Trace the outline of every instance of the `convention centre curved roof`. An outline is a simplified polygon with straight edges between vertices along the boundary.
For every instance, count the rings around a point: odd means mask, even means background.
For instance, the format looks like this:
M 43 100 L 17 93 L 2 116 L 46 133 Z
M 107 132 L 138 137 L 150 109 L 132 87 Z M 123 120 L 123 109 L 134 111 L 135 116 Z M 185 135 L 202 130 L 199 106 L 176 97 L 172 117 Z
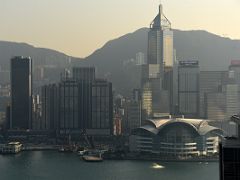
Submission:
M 191 128 L 199 135 L 205 135 L 212 132 L 216 132 L 217 135 L 222 135 L 223 133 L 224 132 L 220 129 L 216 127 L 212 126 L 210 126 L 206 120 L 198 119 L 188 119 L 180 118 L 177 118 L 173 119 L 149 119 L 146 121 L 146 125 L 140 127 L 134 130 L 133 132 L 137 132 L 139 130 L 143 130 L 155 135 L 159 134 L 162 130 L 174 124 L 186 125 Z

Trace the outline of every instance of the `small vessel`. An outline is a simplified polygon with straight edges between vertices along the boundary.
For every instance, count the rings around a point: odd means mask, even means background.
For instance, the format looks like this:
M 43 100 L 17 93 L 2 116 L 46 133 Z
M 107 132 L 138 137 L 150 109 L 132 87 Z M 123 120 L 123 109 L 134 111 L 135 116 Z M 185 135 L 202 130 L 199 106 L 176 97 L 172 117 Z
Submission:
M 88 151 L 87 154 L 82 156 L 82 159 L 87 162 L 102 162 L 103 160 L 101 152 L 92 151 Z
M 161 169 L 165 168 L 165 167 L 159 164 L 155 163 L 154 162 L 152 168 L 155 169 Z
M 102 162 L 103 161 L 102 157 L 92 156 L 88 155 L 84 155 L 82 158 L 84 161 L 89 162 Z
M 65 150 L 63 146 L 59 148 L 58 151 L 60 152 L 64 152 Z
M 9 143 L 8 143 L 2 146 L 1 149 L 1 153 L 4 154 L 15 154 L 19 153 L 22 149 L 22 144 L 19 142 L 11 142 Z
M 58 151 L 62 153 L 69 152 L 73 152 L 71 148 L 67 146 L 61 146 Z
M 89 150 L 80 150 L 82 151 L 78 151 L 78 155 L 81 156 L 85 155 L 88 151 Z

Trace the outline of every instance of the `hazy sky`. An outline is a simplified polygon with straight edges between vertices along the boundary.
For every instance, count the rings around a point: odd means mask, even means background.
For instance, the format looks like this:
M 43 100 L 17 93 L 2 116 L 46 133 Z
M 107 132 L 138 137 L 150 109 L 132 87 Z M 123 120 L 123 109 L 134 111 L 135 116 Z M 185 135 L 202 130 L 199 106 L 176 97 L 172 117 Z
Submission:
M 0 0 L 0 40 L 23 42 L 29 43 L 35 46 L 49 48 L 57 50 L 73 56 L 84 57 L 90 54 L 95 50 L 104 45 L 107 41 L 118 37 L 127 33 L 132 32 L 142 27 L 148 27 L 150 22 L 157 14 L 158 8 L 159 0 Z M 227 36 L 234 39 L 240 39 L 240 0 L 162 0 L 164 7 L 164 12 L 171 21 L 174 28 L 183 30 L 202 29 L 221 35 Z

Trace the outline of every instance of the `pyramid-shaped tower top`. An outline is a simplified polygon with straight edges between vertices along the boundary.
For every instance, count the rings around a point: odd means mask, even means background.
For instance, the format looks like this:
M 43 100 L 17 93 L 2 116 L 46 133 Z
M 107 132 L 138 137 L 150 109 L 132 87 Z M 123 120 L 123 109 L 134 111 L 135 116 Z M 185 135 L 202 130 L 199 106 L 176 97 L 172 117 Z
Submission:
M 163 13 L 163 7 L 161 3 L 159 6 L 159 12 L 158 14 L 152 22 L 151 21 L 150 28 L 153 29 L 160 29 L 158 30 L 162 29 L 160 30 L 167 28 L 171 29 L 169 28 L 171 28 L 171 23 Z

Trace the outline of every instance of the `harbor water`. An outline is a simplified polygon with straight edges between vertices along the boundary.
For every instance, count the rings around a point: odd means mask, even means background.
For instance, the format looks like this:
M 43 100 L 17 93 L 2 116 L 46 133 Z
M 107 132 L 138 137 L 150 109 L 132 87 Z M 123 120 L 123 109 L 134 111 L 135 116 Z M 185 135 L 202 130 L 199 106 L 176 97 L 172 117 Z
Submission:
M 30 152 L 24 152 L 14 155 L 0 155 L 0 167 L 1 171 L 0 178 L 2 180 L 71 180 L 120 180 L 194 180 L 219 180 L 218 162 L 165 162 L 143 161 L 116 161 L 108 160 L 98 163 L 91 163 L 82 161 L 78 155 L 74 154 L 60 153 L 53 151 L 34 151 Z

